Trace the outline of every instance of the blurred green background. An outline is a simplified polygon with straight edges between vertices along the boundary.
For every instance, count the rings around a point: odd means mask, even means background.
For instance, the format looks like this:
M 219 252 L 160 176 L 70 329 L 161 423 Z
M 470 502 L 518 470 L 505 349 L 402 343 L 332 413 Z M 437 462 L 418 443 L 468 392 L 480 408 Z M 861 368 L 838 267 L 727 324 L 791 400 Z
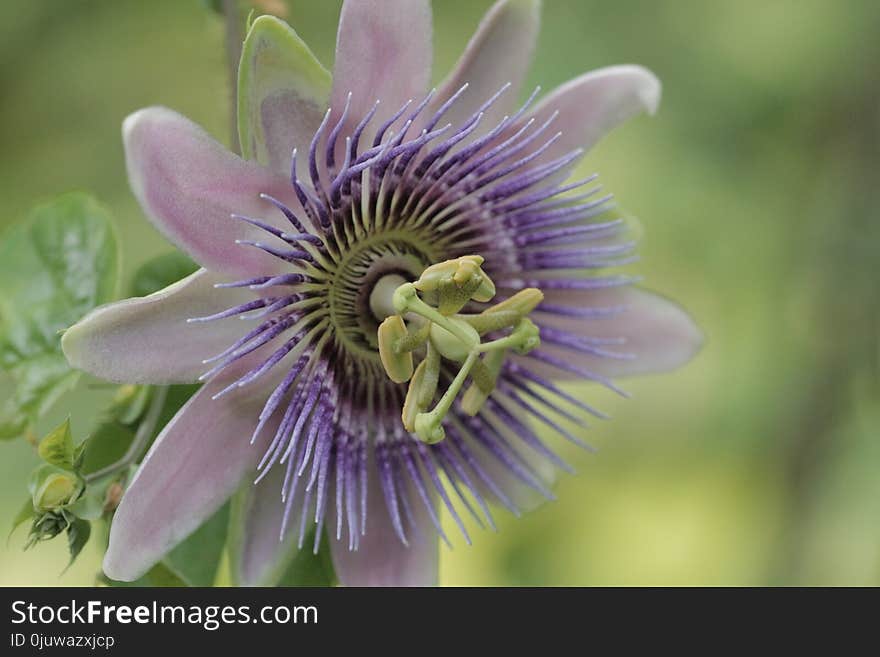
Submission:
M 750 0 L 746 2 L 546 0 L 540 44 L 530 79 L 547 89 L 590 68 L 632 61 L 653 69 L 664 83 L 664 101 L 655 119 L 638 118 L 603 141 L 585 160 L 582 171 L 595 171 L 646 227 L 638 270 L 648 285 L 680 300 L 697 318 L 709 340 L 694 363 L 674 374 L 624 382 L 634 399 L 621 401 L 590 387 L 579 391 L 615 417 L 592 428 L 590 438 L 601 450 L 595 457 L 561 448 L 580 471 L 559 481 L 558 500 L 517 521 L 499 510 L 500 533 L 477 532 L 473 548 L 460 541 L 442 554 L 441 582 L 452 585 L 693 584 L 880 584 L 880 215 L 880 157 L 880 3 L 815 0 Z M 143 218 L 127 187 L 119 129 L 126 114 L 151 103 L 173 106 L 228 143 L 228 93 L 222 21 L 197 0 L 5 0 L 0 7 L 0 228 L 23 217 L 34 201 L 77 187 L 93 191 L 120 219 L 126 271 L 170 247 Z M 23 553 L 23 530 L 0 548 L 0 585 L 79 585 L 92 583 L 100 560 L 93 544 L 67 573 L 63 537 Z M 454 63 L 490 0 L 434 0 L 436 79 Z M 339 1 L 288 0 L 288 18 L 328 67 L 331 63 Z M 20 441 L 0 446 L 0 529 L 8 526 L 26 494 L 26 477 L 37 460 L 30 445 Z M 90 416 L 89 391 L 55 415 Z

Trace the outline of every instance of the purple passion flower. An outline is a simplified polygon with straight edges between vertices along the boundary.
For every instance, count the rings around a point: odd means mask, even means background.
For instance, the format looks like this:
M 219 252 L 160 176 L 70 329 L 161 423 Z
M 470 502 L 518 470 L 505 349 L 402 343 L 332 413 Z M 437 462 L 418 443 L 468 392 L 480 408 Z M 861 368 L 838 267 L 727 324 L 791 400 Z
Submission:
M 316 548 L 326 534 L 338 579 L 345 585 L 429 585 L 437 582 L 439 540 L 447 541 L 438 513 L 445 507 L 468 541 L 463 515 L 492 528 L 491 503 L 518 514 L 551 495 L 555 471 L 569 468 L 543 440 L 550 435 L 584 444 L 558 422 L 602 415 L 558 382 L 589 381 L 617 391 L 613 377 L 669 370 L 689 361 L 701 344 L 700 333 L 680 307 L 639 288 L 614 268 L 634 260 L 626 224 L 592 178 L 566 182 L 583 153 L 616 124 L 659 105 L 660 82 L 638 66 L 617 66 L 584 74 L 537 101 L 538 92 L 517 103 L 538 30 L 538 0 L 501 0 L 490 9 L 451 75 L 431 92 L 431 13 L 429 0 L 347 0 L 342 9 L 332 78 L 289 25 L 266 15 L 253 22 L 244 45 L 239 74 L 239 129 L 244 157 L 232 154 L 192 122 L 167 108 L 146 108 L 125 119 L 123 133 L 130 183 L 144 210 L 161 232 L 202 266 L 196 273 L 157 293 L 100 307 L 63 334 L 63 347 L 71 365 L 110 381 L 147 384 L 205 383 L 162 431 L 131 482 L 114 517 L 103 570 L 118 581 L 138 578 L 237 492 L 238 539 L 233 549 L 233 580 L 245 585 L 274 583 L 297 548 Z M 421 319 L 397 294 L 405 288 L 423 311 Z M 471 390 L 456 394 L 470 371 Z M 412 374 L 411 357 L 424 361 Z

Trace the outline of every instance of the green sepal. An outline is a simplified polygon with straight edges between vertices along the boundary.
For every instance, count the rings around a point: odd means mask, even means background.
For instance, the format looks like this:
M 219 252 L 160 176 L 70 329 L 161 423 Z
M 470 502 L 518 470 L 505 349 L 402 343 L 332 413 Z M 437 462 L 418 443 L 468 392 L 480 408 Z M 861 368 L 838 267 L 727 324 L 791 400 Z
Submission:
M 192 274 L 198 269 L 198 265 L 180 251 L 173 251 L 155 257 L 140 266 L 133 276 L 131 286 L 131 295 L 137 297 L 146 296 L 163 289 Z
M 279 587 L 330 587 L 338 584 L 330 553 L 329 538 L 325 532 L 317 554 L 307 547 L 296 551 L 278 583 Z M 304 546 L 311 546 L 314 542 L 315 528 L 313 527 L 306 535 L 303 542 Z
M 41 458 L 48 463 L 64 470 L 71 471 L 75 470 L 76 450 L 70 429 L 69 418 L 40 440 L 38 447 L 38 453 Z
M 75 518 L 67 528 L 68 549 L 70 556 L 69 562 L 65 568 L 65 571 L 72 565 L 87 543 L 91 534 L 91 523 L 80 518 Z
M 290 107 L 295 103 L 300 111 L 297 121 L 311 120 L 317 126 L 329 101 L 333 77 L 320 63 L 305 43 L 291 27 L 276 17 L 265 15 L 257 18 L 251 23 L 243 45 L 238 74 L 238 88 L 237 103 L 239 136 L 243 158 L 256 160 L 265 165 L 269 165 L 268 137 L 264 132 L 263 119 L 264 103 L 283 103 Z M 302 114 L 313 114 L 309 118 Z
M 9 534 L 10 535 L 20 526 L 35 516 L 35 512 L 32 499 L 29 497 L 22 506 L 13 519 L 12 525 Z

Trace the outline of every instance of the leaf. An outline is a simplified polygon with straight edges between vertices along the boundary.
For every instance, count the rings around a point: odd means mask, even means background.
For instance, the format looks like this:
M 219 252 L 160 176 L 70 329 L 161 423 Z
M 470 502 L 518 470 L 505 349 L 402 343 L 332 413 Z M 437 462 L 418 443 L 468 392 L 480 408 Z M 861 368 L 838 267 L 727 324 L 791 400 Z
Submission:
M 60 348 L 60 333 L 96 306 L 114 298 L 118 277 L 119 259 L 115 232 L 108 212 L 87 194 L 69 193 L 35 208 L 27 220 L 6 232 L 0 245 L 0 368 L 9 374 L 15 387 L 10 399 L 0 410 L 0 438 L 12 438 L 28 430 L 60 396 L 76 383 L 79 374 L 69 368 Z
M 229 504 L 227 503 L 185 540 L 172 550 L 162 561 L 178 574 L 184 582 L 190 586 L 211 586 L 214 582 L 224 550 L 226 541 L 229 515 Z
M 74 471 L 75 450 L 68 418 L 61 424 L 39 441 L 38 452 L 39 456 L 48 463 L 62 469 L 70 471 Z
M 285 549 L 278 553 L 275 562 L 266 564 L 257 581 L 247 583 L 256 586 L 332 586 L 336 579 L 329 553 L 329 544 L 327 540 L 322 540 L 317 556 L 310 549 L 314 542 L 315 529 L 311 528 L 306 533 L 303 540 L 304 549 L 296 549 L 297 541 L 289 533 L 285 540 Z M 229 575 L 234 586 L 240 586 L 246 542 L 247 520 L 255 510 L 255 486 L 248 481 L 241 486 L 232 499 L 228 541 L 229 553 Z
M 153 567 L 145 576 L 144 578 L 149 586 L 158 587 L 186 587 L 187 583 L 171 568 L 167 564 L 160 562 Z
M 103 515 L 105 506 L 107 499 L 107 493 L 108 487 L 114 483 L 114 479 L 106 479 L 106 480 L 93 483 L 87 485 L 85 490 L 76 501 L 66 507 L 66 510 L 78 518 L 91 521 L 100 519 Z
M 77 518 L 70 525 L 67 530 L 68 545 L 70 556 L 69 562 L 65 570 L 71 566 L 79 555 L 89 540 L 91 532 L 91 525 L 88 521 Z
M 32 499 L 28 498 L 14 518 L 12 524 L 10 531 L 10 535 L 22 524 L 34 517 L 35 513 Z
M 51 352 L 43 354 L 36 354 L 7 370 L 11 376 L 15 385 L 15 390 L 10 398 L 6 401 L 0 414 L 0 439 L 16 438 L 33 427 L 34 423 L 66 392 L 73 388 L 79 377 L 78 373 L 70 369 L 64 355 Z M 3 350 L 3 338 L 0 334 L 0 351 Z
M 278 584 L 281 587 L 304 587 L 308 586 L 323 587 L 335 586 L 336 578 L 331 559 L 328 538 L 324 536 L 317 555 L 310 549 L 300 549 L 296 553 Z M 315 530 L 313 528 L 304 539 L 303 544 L 309 546 L 313 544 Z
M 133 278 L 131 287 L 132 295 L 137 297 L 146 296 L 162 289 L 184 278 L 197 270 L 199 266 L 181 252 L 173 251 L 153 258 L 138 268 Z
M 90 474 L 118 461 L 125 454 L 135 435 L 133 430 L 117 421 L 112 420 L 98 426 L 84 444 L 84 449 L 81 470 L 82 474 Z

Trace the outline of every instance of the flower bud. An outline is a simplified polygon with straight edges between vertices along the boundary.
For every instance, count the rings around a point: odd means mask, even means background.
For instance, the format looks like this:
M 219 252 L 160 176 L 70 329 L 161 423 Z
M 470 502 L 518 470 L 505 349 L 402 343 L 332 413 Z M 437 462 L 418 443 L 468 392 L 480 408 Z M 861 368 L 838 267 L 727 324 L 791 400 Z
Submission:
M 29 488 L 35 510 L 41 512 L 56 510 L 73 502 L 81 494 L 83 487 L 82 479 L 74 473 L 46 464 L 33 471 Z

